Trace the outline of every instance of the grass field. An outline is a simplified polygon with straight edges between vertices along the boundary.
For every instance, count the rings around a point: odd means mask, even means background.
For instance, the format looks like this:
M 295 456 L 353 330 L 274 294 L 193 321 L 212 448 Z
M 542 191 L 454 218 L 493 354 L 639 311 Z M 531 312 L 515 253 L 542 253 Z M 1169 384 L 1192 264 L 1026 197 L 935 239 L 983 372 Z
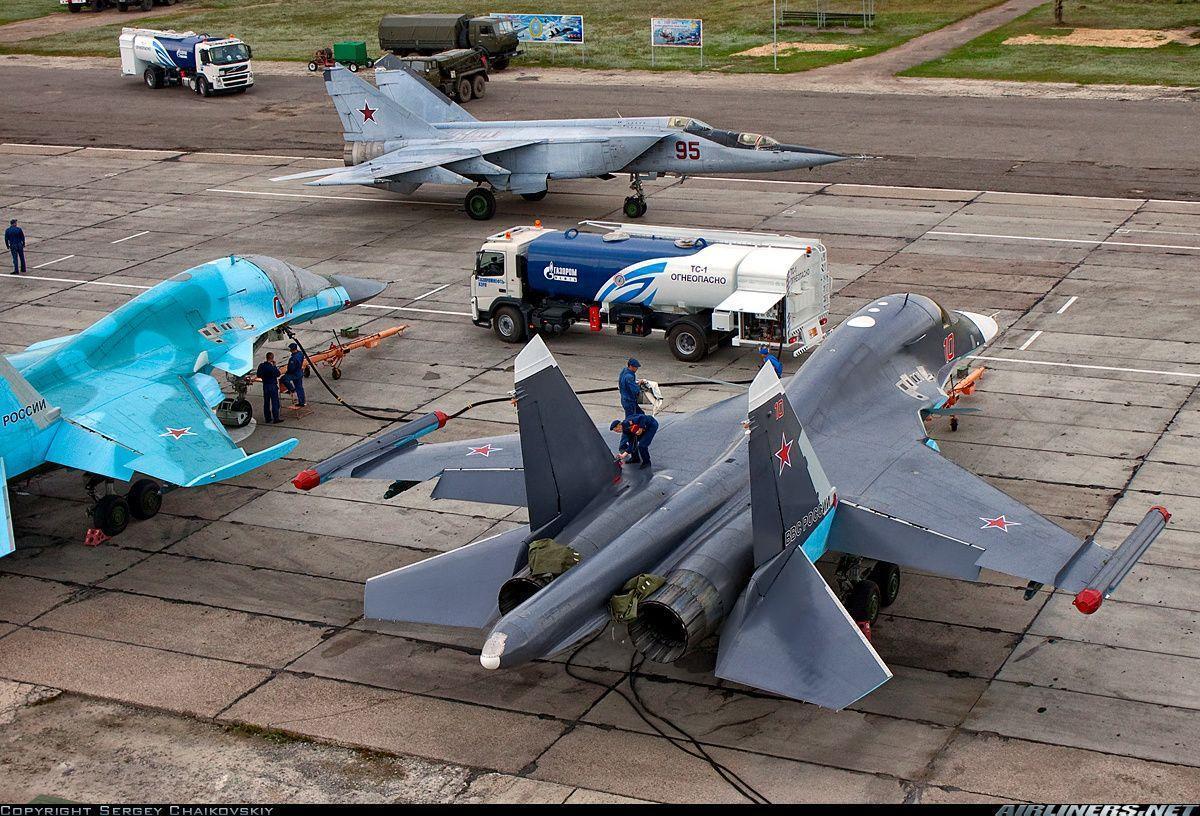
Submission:
M 732 72 L 773 70 L 771 56 L 735 58 L 732 54 L 772 42 L 771 3 L 767 0 L 694 0 L 690 2 L 651 2 L 644 6 L 619 4 L 606 0 L 573 0 L 549 9 L 585 15 L 586 67 L 603 68 L 650 68 L 649 17 L 698 16 L 705 20 L 705 68 Z M 236 35 L 252 44 L 256 58 L 306 61 L 317 46 L 344 39 L 365 40 L 374 51 L 380 17 L 399 8 L 392 0 L 205 0 L 199 5 L 163 10 L 161 17 L 149 18 L 138 24 Z M 864 33 L 833 28 L 822 32 L 780 27 L 779 41 L 850 45 L 852 50 L 801 52 L 779 57 L 780 71 L 799 71 L 877 53 L 999 2 L 995 0 L 876 0 L 876 27 Z M 0 53 L 23 53 L 114 56 L 120 22 L 98 28 L 7 44 L 0 48 Z M 545 0 L 518 2 L 433 0 L 404 6 L 406 11 L 521 12 L 547 11 Z M 533 45 L 517 65 L 580 65 L 585 54 L 578 46 Z M 659 49 L 655 55 L 658 68 L 699 69 L 696 49 Z M 792 10 L 814 9 L 817 0 L 789 0 Z M 858 0 L 845 0 L 847 8 L 860 8 Z M 6 3 L 24 3 L 28 0 L 2 0 Z
M 65 8 L 60 7 L 57 0 L 1 0 L 0 5 L 0 25 L 12 22 L 40 17 L 61 11 L 66 14 Z
M 1027 34 L 1062 36 L 1077 28 L 1130 29 L 1183 29 L 1200 27 L 1200 0 L 1066 0 L 1064 28 L 1054 28 L 1051 3 L 1041 7 L 938 58 L 903 72 L 905 76 L 945 77 L 1090 83 L 1150 84 L 1200 86 L 1200 44 L 1170 43 L 1153 49 L 1046 45 L 1002 45 L 1007 38 Z

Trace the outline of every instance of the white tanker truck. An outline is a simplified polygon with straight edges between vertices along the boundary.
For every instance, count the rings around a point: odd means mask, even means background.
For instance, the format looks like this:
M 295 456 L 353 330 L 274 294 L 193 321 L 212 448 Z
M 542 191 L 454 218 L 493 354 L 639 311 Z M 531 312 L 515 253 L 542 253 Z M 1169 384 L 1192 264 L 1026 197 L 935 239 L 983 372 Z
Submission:
M 824 247 L 819 241 L 764 233 L 724 231 L 584 221 L 581 229 L 562 231 L 521 225 L 490 236 L 478 253 L 472 281 L 472 319 L 478 326 L 490 326 L 504 342 L 524 341 L 531 330 L 555 335 L 585 321 L 593 332 L 613 324 L 617 333 L 646 337 L 656 330 L 664 331 L 674 357 L 692 363 L 722 344 L 766 344 L 800 353 L 820 342 L 824 335 L 832 288 Z

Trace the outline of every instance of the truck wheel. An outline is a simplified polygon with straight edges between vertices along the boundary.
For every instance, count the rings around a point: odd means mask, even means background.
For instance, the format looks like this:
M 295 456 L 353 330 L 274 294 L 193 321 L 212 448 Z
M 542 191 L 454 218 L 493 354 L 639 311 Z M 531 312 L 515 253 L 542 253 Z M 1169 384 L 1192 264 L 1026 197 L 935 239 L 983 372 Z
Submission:
M 519 310 L 511 306 L 502 306 L 493 314 L 492 321 L 494 333 L 503 341 L 509 343 L 515 343 L 523 341 L 526 335 L 526 329 L 525 322 Z
M 869 577 L 880 589 L 881 596 L 880 604 L 883 608 L 889 606 L 897 599 L 900 589 L 901 576 L 899 567 L 895 564 L 881 561 L 874 566 Z
M 673 356 L 680 361 L 689 362 L 696 362 L 702 359 L 707 353 L 707 342 L 702 331 L 694 325 L 689 323 L 681 323 L 671 328 L 667 335 L 667 341 Z
M 152 89 L 158 89 L 162 87 L 163 83 L 163 77 L 158 68 L 151 66 L 146 68 L 144 75 L 145 84 Z
M 456 88 L 457 100 L 461 103 L 466 103 L 470 101 L 472 97 L 472 84 L 469 78 L 463 77 L 458 82 Z
M 472 82 L 472 89 L 473 95 L 476 99 L 483 98 L 486 92 L 487 79 L 481 74 L 475 76 Z
M 124 12 L 128 11 L 128 2 L 118 2 L 117 5 L 119 11 Z
M 73 4 L 68 4 L 68 11 L 71 13 L 78 13 L 80 10 L 80 6 Z
M 205 77 L 197 77 L 197 93 L 201 96 L 206 98 L 210 96 L 212 92 L 211 86 Z
M 509 59 L 501 57 L 490 61 L 490 66 L 498 71 L 506 69 L 509 64 Z
M 490 219 L 494 216 L 496 209 L 495 195 L 488 189 L 484 187 L 477 187 L 468 192 L 465 197 L 465 208 L 467 213 L 472 219 L 481 221 Z
M 855 582 L 847 599 L 846 606 L 847 611 L 855 622 L 866 622 L 874 625 L 877 619 L 881 605 L 881 594 L 878 586 L 874 581 L 868 580 Z
M 316 72 L 318 68 L 318 64 L 314 61 L 310 61 L 307 66 L 308 70 L 311 72 Z
M 107 536 L 115 536 L 124 531 L 128 525 L 130 518 L 130 507 L 125 498 L 114 494 L 108 494 L 100 497 L 92 512 L 93 520 L 93 526 L 99 529 Z
M 353 73 L 357 73 L 359 71 L 359 67 L 357 63 L 352 62 L 347 65 L 348 69 Z
M 528 201 L 534 202 L 543 200 L 549 191 L 544 189 L 538 192 L 532 193 L 522 193 L 521 197 Z
M 150 479 L 141 479 L 134 483 L 127 495 L 126 500 L 129 506 L 129 511 L 133 518 L 140 520 L 147 520 L 157 515 L 162 505 L 162 495 L 158 483 Z

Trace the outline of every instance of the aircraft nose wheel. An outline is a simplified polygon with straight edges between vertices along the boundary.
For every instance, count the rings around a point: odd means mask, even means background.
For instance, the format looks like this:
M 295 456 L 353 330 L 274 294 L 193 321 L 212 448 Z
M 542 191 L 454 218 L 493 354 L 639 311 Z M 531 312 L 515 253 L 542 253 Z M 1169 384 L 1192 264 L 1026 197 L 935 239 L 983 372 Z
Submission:
M 464 200 L 465 209 L 470 218 L 482 221 L 491 219 L 496 211 L 496 201 L 493 192 L 485 187 L 477 187 L 467 193 Z
M 623 212 L 626 217 L 634 219 L 644 216 L 648 209 L 648 207 L 644 199 L 637 196 L 630 196 L 625 199 L 623 207 Z

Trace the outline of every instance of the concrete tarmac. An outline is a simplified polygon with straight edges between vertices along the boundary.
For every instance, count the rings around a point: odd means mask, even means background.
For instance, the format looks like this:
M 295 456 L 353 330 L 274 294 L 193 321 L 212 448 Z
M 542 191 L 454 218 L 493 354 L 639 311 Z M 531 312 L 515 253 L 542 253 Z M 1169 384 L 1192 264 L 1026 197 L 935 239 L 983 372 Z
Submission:
M 956 434 L 938 419 L 929 428 L 947 456 L 1077 533 L 1114 547 L 1152 503 L 1176 512 L 1167 531 L 1096 616 L 1078 615 L 1065 595 L 1044 591 L 1024 602 L 1020 583 L 990 572 L 977 584 L 905 572 L 900 598 L 875 627 L 875 645 L 896 676 L 846 712 L 831 712 L 713 680 L 713 645 L 675 666 L 648 665 L 634 682 L 651 709 L 670 716 L 773 802 L 1182 801 L 1200 789 L 1200 652 L 1195 637 L 1200 585 L 1200 409 L 1194 273 L 1200 258 L 1200 204 L 1147 197 L 1070 197 L 990 191 L 977 179 L 956 189 L 692 179 L 651 184 L 647 222 L 780 231 L 824 240 L 836 279 L 835 320 L 880 295 L 910 290 L 932 295 L 948 307 L 995 314 L 1004 331 L 980 360 L 989 368 Z M 740 801 L 711 769 L 650 732 L 617 692 L 627 690 L 630 650 L 619 629 L 583 650 L 577 663 L 595 685 L 567 676 L 560 657 L 507 672 L 484 672 L 476 657 L 481 635 L 363 619 L 364 579 L 522 523 L 522 509 L 431 500 L 429 484 L 383 501 L 384 484 L 340 480 L 301 496 L 289 483 L 296 472 L 383 426 L 349 413 L 310 379 L 310 413 L 253 433 L 251 450 L 297 435 L 295 456 L 224 484 L 168 494 L 161 514 L 94 550 L 80 544 L 88 521 L 80 474 L 60 471 L 13 485 L 18 552 L 0 561 L 0 745 L 4 799 L 52 794 L 80 800 L 243 799 L 395 801 Z M 563 228 L 585 218 L 616 218 L 626 188 L 620 181 L 564 183 L 537 205 L 502 195 L 496 221 L 473 223 L 460 210 L 460 191 L 430 187 L 411 201 L 365 189 L 325 190 L 269 183 L 270 177 L 320 166 L 315 161 L 204 152 L 0 147 L 0 210 L 20 218 L 30 238 L 28 277 L 0 276 L 0 349 L 7 352 L 81 329 L 156 281 L 227 252 L 271 254 L 311 268 L 388 280 L 389 290 L 367 306 L 303 330 L 303 342 L 318 347 L 345 324 L 367 331 L 408 323 L 403 337 L 350 357 L 336 387 L 347 401 L 378 410 L 451 411 L 511 389 L 514 349 L 466 317 L 473 254 L 488 233 L 535 219 Z M 745 379 L 758 367 L 751 349 L 723 349 L 695 366 L 675 363 L 660 336 L 642 340 L 575 331 L 553 341 L 552 351 L 577 390 L 614 384 L 621 361 L 636 352 L 651 379 Z M 452 421 L 432 442 L 515 431 L 515 411 L 502 401 Z M 668 390 L 666 411 L 695 410 L 731 393 L 718 385 Z M 616 415 L 615 393 L 583 398 L 595 419 Z M 281 113 L 245 129 L 264 146 Z M 180 109 L 218 110 L 182 94 Z M 291 140 L 264 152 L 292 154 Z M 250 95 L 220 105 L 258 105 Z M 182 125 L 167 122 L 166 144 Z

